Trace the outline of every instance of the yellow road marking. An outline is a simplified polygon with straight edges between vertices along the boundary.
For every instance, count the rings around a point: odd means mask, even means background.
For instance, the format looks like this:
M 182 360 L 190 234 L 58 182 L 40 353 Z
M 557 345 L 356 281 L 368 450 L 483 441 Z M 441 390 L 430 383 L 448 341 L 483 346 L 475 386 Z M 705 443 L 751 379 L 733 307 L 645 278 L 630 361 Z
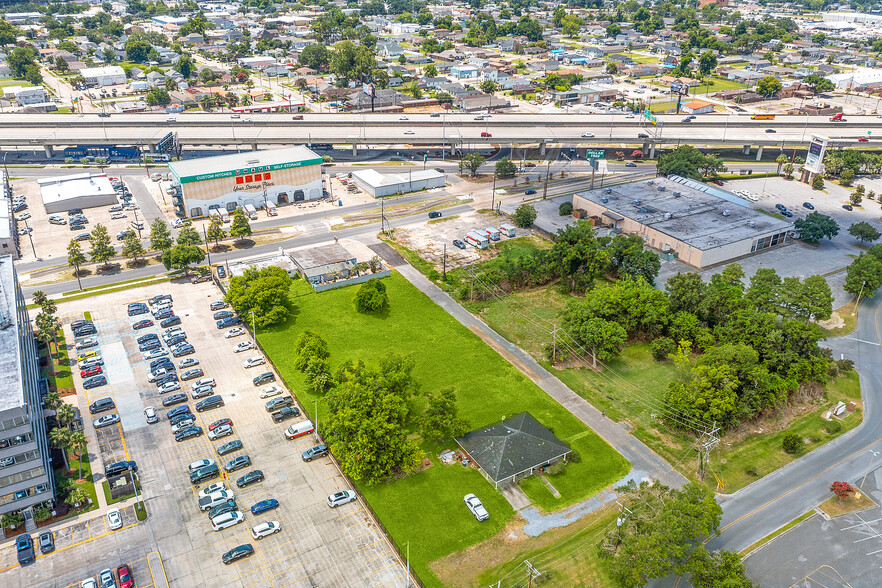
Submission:
M 308 574 L 291 582 L 291 583 L 284 585 L 278 588 L 284 588 L 288 586 L 290 586 L 296 583 L 311 577 L 312 575 L 313 574 Z
M 361 563 L 365 564 L 376 559 L 385 555 L 391 552 L 391 549 L 367 560 L 365 560 Z
M 338 521 L 353 515 L 364 512 L 363 508 L 358 510 L 354 511 L 345 515 L 343 515 L 337 518 Z
M 372 533 L 374 532 L 374 529 L 371 529 L 366 532 L 354 537 L 349 540 L 352 541 L 353 541 L 359 538 Z
M 385 586 L 385 585 L 398 579 L 405 576 L 407 574 L 401 574 L 397 576 L 378 586 Z
M 358 551 L 372 547 L 374 545 L 383 541 L 383 538 L 379 538 L 381 539 L 378 539 L 374 542 L 370 544 L 366 545 L 362 547 L 357 550 Z
M 371 573 L 370 575 L 373 575 L 391 567 L 398 565 L 399 565 L 397 561 L 397 560 L 384 567 Z

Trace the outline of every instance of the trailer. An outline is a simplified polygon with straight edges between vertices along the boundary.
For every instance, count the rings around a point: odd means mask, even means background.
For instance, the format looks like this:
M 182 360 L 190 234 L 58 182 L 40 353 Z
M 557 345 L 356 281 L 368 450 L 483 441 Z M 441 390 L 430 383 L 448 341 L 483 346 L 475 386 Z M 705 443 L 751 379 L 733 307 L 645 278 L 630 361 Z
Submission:
M 480 233 L 476 231 L 472 231 L 466 234 L 465 239 L 466 243 L 470 244 L 479 249 L 487 249 L 489 244 L 488 237 L 486 233 Z
M 501 233 L 508 237 L 516 237 L 516 226 L 509 224 L 504 224 L 499 227 Z

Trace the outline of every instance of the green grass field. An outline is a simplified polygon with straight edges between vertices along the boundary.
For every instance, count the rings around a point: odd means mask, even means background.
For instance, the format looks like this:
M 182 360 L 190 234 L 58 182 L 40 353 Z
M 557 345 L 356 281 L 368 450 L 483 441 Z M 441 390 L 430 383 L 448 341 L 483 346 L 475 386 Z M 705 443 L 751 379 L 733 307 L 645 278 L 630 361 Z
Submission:
M 91 505 L 81 510 L 72 510 L 70 514 L 64 518 L 70 518 L 89 511 L 97 509 L 99 505 L 96 491 L 92 476 L 91 466 L 85 451 L 82 460 L 79 458 L 75 458 L 73 452 L 69 450 L 67 452 L 68 460 L 68 464 L 71 468 L 70 477 L 66 477 L 61 474 L 61 470 L 55 471 L 56 486 L 60 488 L 69 486 L 82 488 L 91 500 Z M 82 471 L 83 483 L 77 483 L 77 477 L 80 473 L 80 465 L 82 465 Z
M 393 352 L 408 354 L 415 360 L 414 375 L 425 393 L 451 387 L 456 390 L 460 416 L 468 420 L 472 428 L 485 426 L 527 410 L 564 441 L 570 440 L 583 458 L 579 463 L 569 464 L 563 474 L 551 478 L 562 495 L 560 501 L 550 502 L 547 497 L 529 487 L 528 494 L 544 507 L 566 506 L 589 496 L 623 477 L 629 469 L 627 461 L 481 340 L 396 273 L 384 280 L 391 304 L 387 313 L 376 315 L 356 314 L 352 300 L 357 289 L 351 287 L 315 294 L 307 283 L 299 279 L 292 285 L 292 296 L 298 308 L 284 325 L 258 333 L 258 339 L 290 388 L 313 418 L 317 406 L 319 431 L 328 411 L 320 396 L 305 391 L 303 376 L 292 367 L 291 345 L 305 328 L 317 332 L 328 341 L 333 369 L 348 358 L 375 362 Z M 428 568 L 429 562 L 494 536 L 514 514 L 509 505 L 477 471 L 456 465 L 444 466 L 435 458 L 443 448 L 455 446 L 451 443 L 424 442 L 421 446 L 433 463 L 428 469 L 399 481 L 359 487 L 361 491 L 401 549 L 409 542 L 411 562 L 424 582 L 432 586 L 441 585 Z M 462 503 L 463 496 L 471 491 L 479 496 L 492 514 L 489 522 L 477 525 Z M 417 414 L 426 406 L 422 397 L 413 400 Z

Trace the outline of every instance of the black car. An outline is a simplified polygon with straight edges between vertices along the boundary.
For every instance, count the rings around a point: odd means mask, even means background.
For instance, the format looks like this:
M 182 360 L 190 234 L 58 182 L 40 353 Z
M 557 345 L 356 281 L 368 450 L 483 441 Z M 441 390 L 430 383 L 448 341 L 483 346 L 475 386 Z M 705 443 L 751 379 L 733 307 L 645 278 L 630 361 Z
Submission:
M 148 313 L 149 309 L 145 306 L 133 307 L 129 307 L 127 312 L 129 316 L 134 316 Z
M 205 481 L 216 478 L 220 476 L 220 472 L 216 464 L 212 464 L 212 465 L 201 468 L 191 473 L 190 478 L 191 484 L 198 484 Z
M 100 112 L 102 113 L 98 113 L 98 117 L 104 118 L 106 117 L 110 117 L 110 114 L 106 112 Z
M 224 406 L 225 404 L 222 396 L 215 395 L 198 402 L 195 406 L 197 412 L 201 412 Z
M 152 340 L 159 340 L 159 336 L 154 333 L 150 333 L 137 337 L 136 342 L 140 345 L 144 344 Z
M 174 316 L 174 311 L 169 308 L 163 308 L 153 314 L 154 318 L 158 320 L 166 319 Z
M 160 328 L 166 328 L 177 325 L 181 325 L 181 318 L 175 315 L 172 315 L 162 320 L 160 324 Z
M 98 414 L 106 411 L 116 409 L 114 401 L 111 398 L 107 397 L 98 400 L 94 402 L 89 406 L 90 414 Z
M 189 406 L 183 406 L 181 407 L 177 407 L 169 411 L 166 416 L 170 420 L 180 415 L 185 414 L 190 412 Z
M 275 381 L 275 375 L 271 372 L 266 372 L 259 375 L 253 379 L 254 386 L 258 386 Z
M 158 387 L 164 384 L 172 382 L 178 382 L 178 377 L 176 373 L 172 373 L 164 376 L 157 380 L 156 379 L 155 385 Z
M 466 249 L 466 244 L 462 241 L 458 239 L 454 239 L 456 240 L 453 240 L 453 245 L 461 249 Z
M 264 479 L 264 475 L 262 471 L 258 470 L 254 470 L 241 477 L 236 480 L 236 484 L 238 488 L 244 488 L 252 484 L 260 482 Z
M 168 294 L 162 294 L 152 297 L 148 302 L 151 304 L 157 304 L 162 301 L 167 300 L 170 302 L 174 301 L 172 295 Z
M 181 442 L 188 439 L 196 437 L 201 436 L 203 432 L 202 428 L 197 426 L 193 426 L 182 430 L 175 433 L 175 442 Z
M 77 319 L 79 320 L 72 321 L 70 325 L 72 330 L 78 330 L 88 325 L 94 326 L 92 321 L 83 319 Z
M 844 204 L 843 206 L 842 204 L 842 208 L 848 211 L 852 211 L 853 209 L 852 205 L 848 204 Z
M 222 265 L 217 265 L 216 268 L 217 274 L 219 278 L 225 278 L 226 276 L 226 271 L 224 266 Z
M 72 231 L 81 231 L 85 229 L 85 225 L 81 223 L 75 223 L 69 225 L 69 230 Z
M 152 361 L 150 365 L 150 369 L 151 373 L 155 373 L 156 370 L 161 369 L 168 369 L 175 370 L 176 368 L 171 360 L 167 357 L 163 357 Z
M 222 311 L 215 312 L 213 315 L 214 320 L 219 320 L 227 318 L 234 316 L 232 312 L 227 310 L 220 310 Z
M 54 535 L 52 531 L 46 531 L 41 533 L 39 537 L 39 542 L 41 553 L 45 554 L 54 551 L 55 548 Z
M 787 218 L 793 217 L 793 213 L 792 212 L 788 210 L 785 210 L 780 212 L 780 214 L 785 217 L 789 217 Z
M 217 449 L 217 453 L 222 456 L 235 451 L 243 449 L 243 443 L 239 440 L 233 440 L 221 446 Z
M 138 471 L 137 465 L 135 461 L 119 461 L 121 462 L 116 462 L 109 465 L 105 468 L 105 477 L 109 478 L 109 477 L 117 475 L 130 469 L 134 472 Z
M 646 133 L 638 133 L 638 138 L 649 138 L 649 135 Z
M 225 502 L 218 505 L 210 510 L 208 514 L 208 518 L 212 519 L 217 516 L 230 512 L 236 511 L 238 508 L 236 501 L 232 499 L 230 499 Z
M 433 211 L 428 213 L 428 217 L 431 219 L 438 218 L 442 217 L 442 213 L 439 211 Z
M 238 546 L 223 554 L 222 561 L 226 566 L 240 559 L 253 555 L 254 551 L 252 544 L 244 544 Z
M 195 351 L 194 347 L 188 343 L 183 343 L 172 349 L 172 353 L 173 357 L 180 357 L 188 355 L 194 353 Z
M 195 420 L 195 415 L 189 412 L 189 407 L 183 407 L 188 409 L 187 412 L 181 413 L 169 419 L 170 425 L 175 425 L 187 420 Z
M 231 461 L 224 465 L 224 469 L 228 472 L 232 472 L 250 466 L 252 463 L 249 455 L 241 455 L 231 460 Z
M 779 203 L 778 202 L 775 206 L 775 207 L 778 211 L 782 211 L 786 210 L 786 206 L 783 205 Z
M 804 202 L 802 206 L 810 210 L 814 210 L 815 208 L 812 204 L 808 202 Z
M 76 208 L 72 209 L 67 212 L 69 216 L 81 215 L 83 214 L 83 210 L 79 208 Z
M 186 394 L 173 394 L 166 398 L 162 402 L 163 406 L 170 406 L 184 402 L 188 399 Z
M 35 553 L 32 539 L 29 534 L 21 534 L 16 540 L 16 550 L 19 564 L 23 566 L 32 563 L 35 559 Z
M 313 447 L 307 450 L 302 453 L 302 457 L 303 461 L 308 462 L 318 458 L 326 456 L 329 452 L 329 449 L 326 445 L 322 444 Z
M 97 333 L 97 329 L 92 325 L 87 325 L 79 329 L 73 331 L 74 336 L 78 338 L 87 336 L 92 335 Z
M 237 325 L 241 323 L 241 318 L 233 316 L 229 317 L 217 321 L 216 325 L 218 329 L 222 329 L 230 327 Z
M 296 417 L 300 415 L 300 410 L 295 407 L 284 407 L 278 411 L 274 412 L 271 416 L 274 423 L 278 423 L 288 419 Z
M 86 389 L 90 389 L 106 385 L 107 383 L 106 377 L 103 375 L 99 375 L 88 379 L 83 382 L 83 387 Z
M 167 338 L 166 342 L 169 347 L 174 347 L 181 343 L 186 342 L 187 338 L 186 334 L 180 333 Z
M 143 353 L 148 351 L 162 347 L 162 343 L 157 339 L 153 339 L 155 340 L 150 340 L 144 343 L 139 346 L 139 351 Z

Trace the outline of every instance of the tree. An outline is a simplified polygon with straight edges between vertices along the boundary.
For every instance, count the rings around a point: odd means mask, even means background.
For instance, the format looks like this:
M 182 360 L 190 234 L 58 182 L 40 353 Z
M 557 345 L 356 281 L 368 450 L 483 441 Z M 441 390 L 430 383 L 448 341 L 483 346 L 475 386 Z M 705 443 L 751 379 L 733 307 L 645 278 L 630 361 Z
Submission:
M 785 452 L 792 454 L 799 452 L 804 446 L 804 442 L 801 436 L 793 432 L 789 432 L 784 435 L 782 442 L 782 447 Z
M 388 296 L 386 292 L 386 287 L 380 279 L 372 278 L 362 284 L 357 293 L 354 300 L 356 310 L 363 313 L 372 312 L 377 312 L 388 307 Z
M 80 266 L 86 262 L 86 257 L 82 250 L 79 242 L 72 238 L 67 248 L 67 252 L 68 254 L 67 259 L 69 267 L 74 267 L 75 269 L 74 275 L 77 277 L 79 288 L 82 289 L 79 276 Z
M 810 74 L 803 79 L 803 82 L 811 87 L 812 91 L 815 93 L 833 90 L 835 87 L 833 83 L 829 80 L 816 74 Z
M 65 500 L 66 503 L 74 507 L 83 507 L 89 499 L 87 492 L 81 486 L 74 486 Z
M 816 174 L 813 179 L 811 184 L 813 189 L 818 190 L 823 189 L 824 185 L 823 178 L 821 174 Z
M 591 354 L 594 368 L 599 358 L 603 362 L 609 361 L 619 354 L 627 339 L 627 334 L 624 328 L 616 322 L 598 318 L 592 318 L 580 324 L 577 332 L 571 334 L 585 346 Z
M 345 364 L 338 372 L 338 384 L 327 395 L 329 414 L 324 430 L 325 439 L 346 474 L 354 480 L 370 483 L 388 479 L 397 473 L 414 469 L 420 462 L 422 454 L 416 443 L 407 437 L 406 426 L 410 411 L 408 399 L 418 391 L 418 386 L 412 375 L 414 361 L 408 357 L 394 355 L 381 361 L 377 368 L 370 368 L 361 362 Z
M 198 264 L 202 262 L 205 257 L 205 251 L 198 246 L 188 245 L 182 245 L 178 244 L 168 249 L 163 250 L 161 260 L 166 269 L 171 270 L 183 270 L 188 274 L 191 265 Z
M 768 97 L 778 93 L 781 90 L 782 86 L 781 82 L 773 76 L 766 76 L 757 83 L 756 92 L 762 95 Z
M 138 63 L 144 63 L 149 61 L 149 55 L 152 48 L 151 44 L 143 38 L 137 35 L 133 35 L 128 38 L 125 44 L 126 60 Z
M 231 278 L 229 288 L 225 298 L 240 317 L 248 317 L 253 311 L 255 326 L 262 328 L 283 323 L 289 315 L 291 303 L 289 296 L 291 279 L 284 269 L 276 267 L 268 267 L 258 270 L 251 268 L 246 269 L 242 276 L 235 276 Z
M 846 278 L 844 286 L 844 290 L 849 293 L 856 295 L 862 292 L 864 296 L 872 297 L 876 289 L 882 286 L 882 262 L 874 255 L 862 254 L 847 268 Z
M 838 481 L 834 481 L 830 487 L 830 491 L 834 493 L 837 497 L 840 502 L 844 499 L 847 499 L 851 493 L 855 491 L 853 487 L 849 483 L 845 482 Z
M 193 246 L 198 246 L 202 244 L 202 239 L 198 232 L 191 226 L 185 226 L 180 230 L 176 240 L 176 245 Z
M 234 212 L 229 233 L 231 237 L 234 237 L 238 240 L 242 240 L 252 234 L 252 229 L 242 207 L 238 207 Z
M 299 63 L 304 66 L 311 68 L 319 72 L 326 71 L 331 61 L 331 54 L 328 49 L 324 44 L 315 44 L 304 47 L 299 56 Z
M 212 24 L 207 19 L 202 11 L 200 11 L 192 16 L 180 27 L 179 34 L 181 37 L 186 36 L 192 33 L 196 33 L 203 35 L 208 28 L 213 28 Z
M 704 76 L 710 75 L 716 67 L 718 63 L 718 59 L 714 53 L 710 51 L 703 51 L 698 58 L 698 69 L 700 74 Z
M 682 311 L 688 312 L 694 314 L 698 314 L 704 298 L 706 286 L 699 274 L 690 272 L 688 273 L 678 273 L 666 281 L 665 288 L 669 296 L 669 307 L 672 314 Z
M 165 220 L 161 218 L 156 218 L 151 225 L 150 234 L 150 246 L 152 250 L 161 251 L 170 248 L 173 244 L 170 231 Z
M 780 174 L 782 169 L 782 166 L 788 163 L 789 162 L 789 158 L 785 155 L 782 152 L 776 159 L 776 163 L 778 164 L 778 168 L 777 173 Z
M 688 568 L 691 575 L 690 582 L 696 588 L 759 588 L 757 584 L 747 575 L 747 571 L 738 553 L 733 551 L 716 551 L 710 554 L 701 546 L 692 555 Z
M 605 30 L 607 37 L 611 37 L 614 38 L 621 34 L 621 27 L 616 23 L 612 23 L 607 26 Z
M 514 177 L 516 173 L 516 166 L 508 157 L 502 157 L 495 165 L 495 172 L 498 178 L 504 179 Z
M 680 490 L 671 489 L 659 483 L 643 482 L 622 497 L 629 514 L 621 519 L 621 524 L 612 527 L 598 546 L 601 557 L 606 559 L 612 578 L 622 586 L 633 587 L 645 585 L 649 580 L 686 572 L 693 552 L 699 549 L 705 539 L 712 537 L 719 527 L 722 511 L 709 490 L 701 484 L 691 481 Z
M 848 168 L 841 171 L 839 175 L 839 180 L 841 185 L 845 187 L 850 187 L 854 181 L 855 175 L 855 170 Z
M 17 47 L 8 53 L 6 61 L 14 77 L 20 79 L 25 78 L 26 74 L 27 68 L 36 66 L 36 55 L 34 50 L 29 47 Z
M 50 342 L 56 341 L 55 348 L 55 352 L 57 355 L 58 349 L 56 338 L 58 333 L 61 328 L 61 322 L 54 314 L 54 307 L 48 309 L 44 308 L 35 318 L 35 325 L 37 329 L 36 337 L 48 347 Z
M 215 101 L 213 97 L 208 94 L 203 94 L 199 100 L 199 104 L 202 109 L 207 112 L 211 110 L 215 105 Z
M 428 406 L 425 413 L 419 419 L 419 424 L 422 437 L 427 441 L 432 440 L 442 441 L 465 433 L 468 429 L 468 423 L 459 417 L 455 391 L 451 388 L 441 389 L 437 394 L 431 394 L 427 396 Z
M 792 177 L 793 172 L 794 168 L 793 164 L 792 164 L 788 162 L 783 167 L 783 171 L 786 179 L 791 179 Z
M 314 358 L 323 360 L 327 360 L 330 355 L 327 343 L 321 336 L 314 332 L 309 330 L 305 330 L 300 334 L 295 345 L 295 360 L 294 367 L 302 372 L 305 371 L 310 360 Z
M 580 17 L 574 14 L 567 14 L 562 20 L 561 31 L 564 36 L 571 38 L 577 37 L 584 22 Z
M 864 243 L 878 240 L 882 234 L 875 228 L 867 222 L 859 222 L 851 225 L 848 230 L 848 233 Z
M 116 250 L 111 244 L 110 237 L 106 227 L 100 223 L 95 225 L 91 233 L 89 256 L 92 262 L 100 264 L 105 264 L 116 254 Z
M 67 62 L 63 57 L 59 55 L 56 58 L 54 62 L 55 68 L 58 72 L 63 73 L 67 73 L 69 70 L 69 66 Z
M 363 79 L 370 74 L 377 65 L 373 52 L 368 47 L 355 45 L 352 41 L 346 40 L 335 45 L 330 52 L 330 69 L 339 79 Z
M 537 217 L 537 210 L 531 205 L 523 202 L 515 211 L 514 218 L 516 226 L 523 228 L 530 228 Z
M 177 71 L 186 79 L 190 78 L 197 65 L 191 56 L 187 54 L 182 54 L 172 67 Z
M 459 163 L 460 174 L 462 174 L 464 169 L 468 169 L 472 178 L 476 175 L 478 170 L 487 159 L 479 153 L 474 152 L 463 155 Z
M 87 446 L 87 440 L 83 431 L 74 431 L 70 433 L 69 441 L 69 446 L 75 453 L 78 459 L 79 470 L 78 473 L 78 478 L 82 479 L 82 470 L 83 460 L 82 458 Z
M 487 79 L 480 84 L 481 91 L 487 94 L 491 94 L 495 93 L 498 89 L 498 85 L 493 80 Z
M 837 222 L 830 217 L 816 212 L 813 212 L 807 215 L 805 219 L 797 219 L 793 225 L 800 233 L 802 238 L 808 241 L 817 241 L 823 238 L 831 239 L 839 233 L 839 226 Z
M 132 262 L 137 263 L 139 257 L 143 256 L 145 252 L 140 239 L 138 237 L 134 232 L 129 231 L 123 241 L 122 254 L 125 257 L 132 260 Z
M 154 106 L 158 105 L 162 107 L 171 103 L 171 98 L 167 89 L 158 87 L 153 87 L 148 93 L 146 97 L 146 101 L 148 105 Z
M 657 164 L 657 173 L 667 176 L 672 174 L 695 179 L 700 179 L 707 176 L 714 177 L 726 169 L 722 161 L 711 155 L 705 155 L 691 145 L 683 145 L 668 153 L 660 153 Z
M 226 232 L 223 227 L 223 223 L 220 217 L 216 216 L 211 218 L 206 234 L 208 240 L 214 240 L 217 247 L 219 244 L 219 240 L 226 238 Z
M 425 67 L 424 71 L 424 75 L 428 77 L 434 77 L 438 76 L 438 72 L 436 67 L 434 63 L 430 63 Z

